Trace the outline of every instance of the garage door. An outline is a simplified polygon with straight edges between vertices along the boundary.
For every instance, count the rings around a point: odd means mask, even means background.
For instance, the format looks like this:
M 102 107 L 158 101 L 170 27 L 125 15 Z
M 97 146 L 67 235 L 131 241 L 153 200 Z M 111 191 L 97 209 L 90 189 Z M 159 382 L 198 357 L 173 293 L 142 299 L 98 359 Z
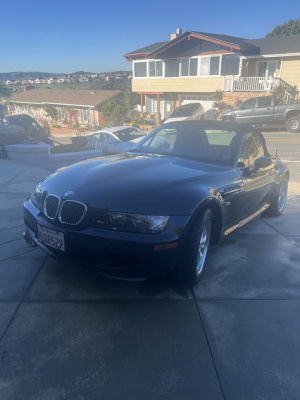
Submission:
M 189 95 L 180 95 L 179 98 L 179 105 L 183 105 L 191 103 L 197 103 L 195 102 L 201 103 L 205 111 L 212 109 L 212 106 L 214 102 L 213 97 L 214 96 L 205 95 L 201 96 Z

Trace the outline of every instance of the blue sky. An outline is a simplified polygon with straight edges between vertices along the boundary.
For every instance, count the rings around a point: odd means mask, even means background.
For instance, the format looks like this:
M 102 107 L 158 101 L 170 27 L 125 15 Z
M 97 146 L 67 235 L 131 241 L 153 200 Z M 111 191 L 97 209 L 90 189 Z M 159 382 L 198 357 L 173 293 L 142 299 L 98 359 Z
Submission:
M 197 0 L 181 1 L 177 0 L 169 1 L 158 0 L 146 1 L 105 1 L 91 2 L 55 0 L 50 2 L 17 0 L 2 2 L 0 10 L 1 22 L 0 72 L 25 71 L 59 72 L 68 73 L 80 70 L 98 72 L 122 69 L 131 70 L 131 64 L 125 61 L 123 54 L 155 42 L 169 40 L 171 34 L 181 27 L 183 31 L 191 29 L 207 32 L 219 33 L 248 38 L 256 38 L 263 37 L 277 25 L 300 16 L 300 4 L 294 0 L 279 1 L 274 2 L 230 0 L 201 1 Z

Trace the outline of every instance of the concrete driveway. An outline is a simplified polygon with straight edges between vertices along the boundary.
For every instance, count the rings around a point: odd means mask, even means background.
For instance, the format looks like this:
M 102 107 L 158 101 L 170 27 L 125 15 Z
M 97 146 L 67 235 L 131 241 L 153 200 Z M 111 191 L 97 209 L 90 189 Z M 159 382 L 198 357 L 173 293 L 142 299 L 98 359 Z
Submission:
M 38 249 L 30 249 L 22 239 L 22 202 L 34 189 L 37 182 L 46 175 L 47 171 L 0 159 L 0 400 L 119 400 L 185 399 L 192 400 L 298 400 L 300 391 L 300 318 L 300 183 L 294 182 L 290 185 L 290 195 L 284 215 L 279 218 L 263 218 L 230 235 L 219 247 L 212 249 L 203 281 L 194 290 L 167 280 L 130 283 L 107 280 L 78 267 L 55 262 Z

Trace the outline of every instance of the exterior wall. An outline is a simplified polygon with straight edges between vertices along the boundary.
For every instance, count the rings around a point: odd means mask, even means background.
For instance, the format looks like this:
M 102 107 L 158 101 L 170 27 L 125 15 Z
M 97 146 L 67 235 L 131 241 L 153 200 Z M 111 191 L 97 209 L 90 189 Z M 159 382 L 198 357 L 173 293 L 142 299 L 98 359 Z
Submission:
M 166 93 L 175 92 L 185 93 L 189 92 L 193 93 L 210 92 L 214 92 L 217 90 L 222 90 L 223 82 L 223 77 L 213 77 L 193 78 L 190 77 L 186 78 L 175 78 L 135 79 L 132 80 L 132 91 L 135 92 L 168 92 Z
M 281 78 L 290 85 L 293 86 L 297 86 L 297 89 L 300 90 L 300 56 L 296 57 L 288 57 L 283 60 L 283 62 L 282 73 Z

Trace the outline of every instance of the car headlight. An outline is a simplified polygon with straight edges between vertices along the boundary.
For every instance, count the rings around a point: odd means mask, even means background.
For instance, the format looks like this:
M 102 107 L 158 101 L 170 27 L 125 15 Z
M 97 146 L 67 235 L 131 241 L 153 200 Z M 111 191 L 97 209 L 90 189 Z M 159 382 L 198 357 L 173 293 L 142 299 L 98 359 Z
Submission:
M 162 216 L 142 215 L 125 213 L 117 212 L 108 212 L 100 217 L 96 222 L 94 226 L 101 229 L 107 229 L 111 230 L 128 232 L 139 233 L 158 233 L 162 231 L 165 227 L 170 217 L 168 216 Z
M 31 196 L 31 200 L 34 205 L 39 209 L 42 210 L 43 204 L 43 193 L 46 186 L 52 178 L 56 173 L 55 173 L 45 178 L 40 182 L 36 185 L 36 187 L 35 191 Z

